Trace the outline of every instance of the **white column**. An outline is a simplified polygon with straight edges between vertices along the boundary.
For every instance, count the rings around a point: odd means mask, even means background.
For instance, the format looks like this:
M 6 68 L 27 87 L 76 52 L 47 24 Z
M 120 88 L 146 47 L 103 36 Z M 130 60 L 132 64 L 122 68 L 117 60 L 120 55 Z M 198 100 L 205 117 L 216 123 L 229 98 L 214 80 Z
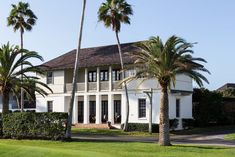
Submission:
M 112 91 L 112 81 L 113 83 L 112 76 L 112 68 L 113 67 L 109 66 L 109 91 Z
M 126 98 L 125 93 L 122 93 L 121 96 L 121 122 L 122 124 L 125 123 L 126 117 Z
M 96 97 L 96 124 L 101 124 L 101 95 L 97 94 Z
M 110 124 L 114 124 L 114 97 L 113 99 L 114 95 L 112 94 L 108 94 L 108 121 L 112 123 Z
M 85 69 L 85 92 L 89 91 L 88 90 L 88 71 L 86 67 Z
M 100 90 L 100 69 L 101 68 L 97 67 L 97 92 L 101 91 Z
M 84 95 L 84 124 L 88 124 L 89 122 L 89 95 Z
M 78 122 L 78 98 L 79 97 L 75 96 L 74 103 L 73 116 L 73 124 L 79 123 Z

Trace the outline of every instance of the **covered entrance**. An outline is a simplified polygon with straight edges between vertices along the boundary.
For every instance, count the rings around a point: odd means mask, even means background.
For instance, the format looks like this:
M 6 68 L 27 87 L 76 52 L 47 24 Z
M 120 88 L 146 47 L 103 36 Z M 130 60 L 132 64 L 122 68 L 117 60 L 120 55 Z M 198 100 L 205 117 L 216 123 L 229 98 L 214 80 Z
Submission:
M 78 123 L 83 123 L 84 121 L 84 102 L 82 101 L 78 101 Z
M 121 122 L 121 100 L 114 100 L 114 123 L 116 123 L 120 124 Z
M 108 101 L 106 100 L 102 100 L 101 104 L 102 106 L 101 119 L 102 117 L 101 121 L 102 119 L 102 123 L 107 123 L 108 119 Z

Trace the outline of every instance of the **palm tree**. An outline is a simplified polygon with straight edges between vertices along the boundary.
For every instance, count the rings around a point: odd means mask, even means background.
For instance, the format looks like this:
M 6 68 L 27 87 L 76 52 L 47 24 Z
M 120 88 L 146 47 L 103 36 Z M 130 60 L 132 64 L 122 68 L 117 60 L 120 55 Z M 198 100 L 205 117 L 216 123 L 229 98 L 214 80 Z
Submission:
M 159 136 L 159 144 L 163 146 L 167 146 L 171 145 L 170 141 L 169 128 L 169 115 L 168 92 L 172 84 L 175 85 L 176 79 L 176 75 L 181 74 L 187 75 L 193 79 L 199 86 L 203 86 L 203 81 L 209 83 L 205 76 L 204 76 L 199 72 L 205 72 L 210 74 L 208 70 L 204 66 L 197 62 L 202 62 L 207 63 L 204 59 L 200 58 L 196 58 L 192 57 L 193 49 L 192 51 L 193 44 L 187 42 L 181 38 L 175 36 L 171 36 L 164 44 L 160 38 L 161 37 L 153 37 L 148 41 L 137 44 L 138 52 L 130 52 L 131 56 L 136 59 L 134 65 L 138 69 L 136 75 L 132 77 L 126 78 L 126 82 L 137 79 L 144 78 L 142 81 L 153 78 L 157 80 L 161 87 L 160 113 Z
M 66 138 L 71 138 L 71 133 L 72 121 L 73 107 L 75 95 L 77 79 L 78 79 L 78 72 L 79 56 L 81 48 L 82 34 L 83 30 L 83 26 L 85 14 L 86 2 L 86 0 L 83 0 L 82 14 L 81 15 L 80 28 L 78 42 L 78 49 L 77 47 L 75 62 L 73 74 L 73 81 L 72 86 L 73 84 L 71 98 L 69 106 L 68 114 L 68 118 L 66 132 Z
M 31 62 L 28 60 L 33 59 L 38 59 L 42 61 L 44 59 L 34 51 L 29 51 L 25 49 L 21 49 L 17 46 L 12 46 L 8 43 L 9 44 L 3 45 L 0 49 L 0 92 L 3 96 L 3 108 L 2 112 L 4 113 L 8 113 L 9 111 L 9 95 L 12 94 L 16 95 L 17 93 L 17 89 L 22 88 L 27 92 L 25 93 L 27 93 L 31 95 L 32 88 L 33 89 L 38 93 L 42 95 L 47 95 L 47 92 L 45 92 L 45 88 L 52 92 L 50 88 L 45 84 L 41 82 L 40 82 L 38 77 L 32 75 L 33 73 L 44 74 L 44 73 L 41 68 L 37 66 L 33 66 Z M 20 76 L 23 75 L 25 79 L 21 80 Z M 20 69 L 21 65 L 22 65 L 26 66 L 22 69 Z M 37 84 L 37 86 L 34 85 Z
M 20 32 L 21 45 L 21 49 L 23 49 L 23 35 L 25 31 L 31 31 L 33 26 L 36 24 L 37 17 L 36 16 L 30 8 L 30 7 L 29 3 L 19 2 L 17 5 L 13 4 L 12 5 L 12 9 L 8 18 L 7 19 L 7 24 L 8 26 L 12 26 L 14 31 L 15 32 L 19 30 Z M 21 89 L 21 111 L 23 111 L 24 103 L 24 95 L 22 87 Z M 20 78 L 23 79 L 23 76 Z M 23 69 L 23 67 L 20 68 Z
M 98 21 L 101 22 L 101 20 L 108 29 L 110 26 L 115 33 L 117 41 L 118 48 L 120 59 L 121 68 L 122 72 L 124 69 L 124 66 L 122 56 L 122 52 L 119 37 L 119 33 L 121 29 L 121 23 L 128 24 L 130 24 L 130 20 L 129 16 L 132 15 L 133 15 L 133 11 L 131 5 L 129 4 L 124 0 L 106 0 L 106 2 L 101 4 L 101 5 L 98 11 Z M 126 82 L 123 82 L 125 91 L 126 99 L 126 118 L 123 130 L 126 131 L 128 130 L 129 109 L 129 100 L 127 87 Z M 123 78 L 125 78 L 125 73 L 123 71 L 122 75 Z

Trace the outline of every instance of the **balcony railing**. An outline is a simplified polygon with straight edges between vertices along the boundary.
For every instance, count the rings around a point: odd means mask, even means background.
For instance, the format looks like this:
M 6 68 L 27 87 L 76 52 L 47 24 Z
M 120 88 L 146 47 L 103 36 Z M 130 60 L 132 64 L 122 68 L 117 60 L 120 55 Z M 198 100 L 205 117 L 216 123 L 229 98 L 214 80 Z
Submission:
M 100 82 L 100 90 L 109 90 L 109 81 L 103 81 L 105 82 Z
M 116 81 L 112 83 L 113 90 L 123 89 L 122 88 L 122 86 L 121 86 L 119 81 Z
M 97 82 L 88 82 L 88 90 L 90 91 L 97 90 Z
M 85 91 L 85 83 L 77 83 L 77 88 L 76 86 L 77 90 L 75 91 Z M 72 83 L 67 83 L 65 86 L 65 92 L 71 92 L 72 90 Z

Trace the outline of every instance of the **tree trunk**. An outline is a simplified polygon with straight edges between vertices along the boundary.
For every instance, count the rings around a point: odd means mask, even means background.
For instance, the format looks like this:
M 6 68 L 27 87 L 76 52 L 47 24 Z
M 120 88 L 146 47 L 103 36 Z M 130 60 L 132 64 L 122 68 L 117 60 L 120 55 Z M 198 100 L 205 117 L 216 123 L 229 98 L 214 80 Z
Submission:
M 169 128 L 169 109 L 168 98 L 167 85 L 163 84 L 165 85 L 161 85 L 161 94 L 160 111 L 160 116 L 159 133 L 159 144 L 162 146 L 169 146 L 171 145 L 170 141 Z
M 2 113 L 4 114 L 9 113 L 9 91 L 5 90 L 3 90 L 2 96 L 3 94 L 2 100 L 3 104 Z
M 126 98 L 126 118 L 123 129 L 124 131 L 128 131 L 128 127 L 129 113 L 129 99 L 127 86 L 125 81 L 124 83 L 124 86 Z M 120 42 L 117 30 L 116 32 L 115 32 L 118 45 L 118 47 L 120 59 L 122 74 L 122 79 L 125 79 L 124 64 L 123 65 L 122 52 Z
M 73 85 L 72 91 L 71 98 L 69 106 L 68 115 L 67 125 L 66 132 L 66 138 L 71 138 L 71 132 L 73 111 L 74 98 L 75 98 L 76 85 L 78 77 L 78 71 L 79 57 L 81 46 L 82 37 L 83 27 L 85 13 L 86 1 L 87 0 L 83 0 L 83 6 L 81 18 L 80 25 L 80 29 L 78 41 L 78 47 L 76 52 L 76 56 L 74 68 L 73 75 L 73 81 L 72 85 Z
M 20 92 L 21 90 L 20 99 L 21 112 L 25 111 L 24 110 L 24 92 L 22 86 Z M 23 32 L 22 28 L 20 32 L 21 40 L 21 49 L 23 49 Z M 21 63 L 21 71 L 23 69 L 23 65 Z M 21 81 L 23 81 L 23 75 L 21 75 Z M 24 53 L 21 53 L 21 57 L 23 54 Z

